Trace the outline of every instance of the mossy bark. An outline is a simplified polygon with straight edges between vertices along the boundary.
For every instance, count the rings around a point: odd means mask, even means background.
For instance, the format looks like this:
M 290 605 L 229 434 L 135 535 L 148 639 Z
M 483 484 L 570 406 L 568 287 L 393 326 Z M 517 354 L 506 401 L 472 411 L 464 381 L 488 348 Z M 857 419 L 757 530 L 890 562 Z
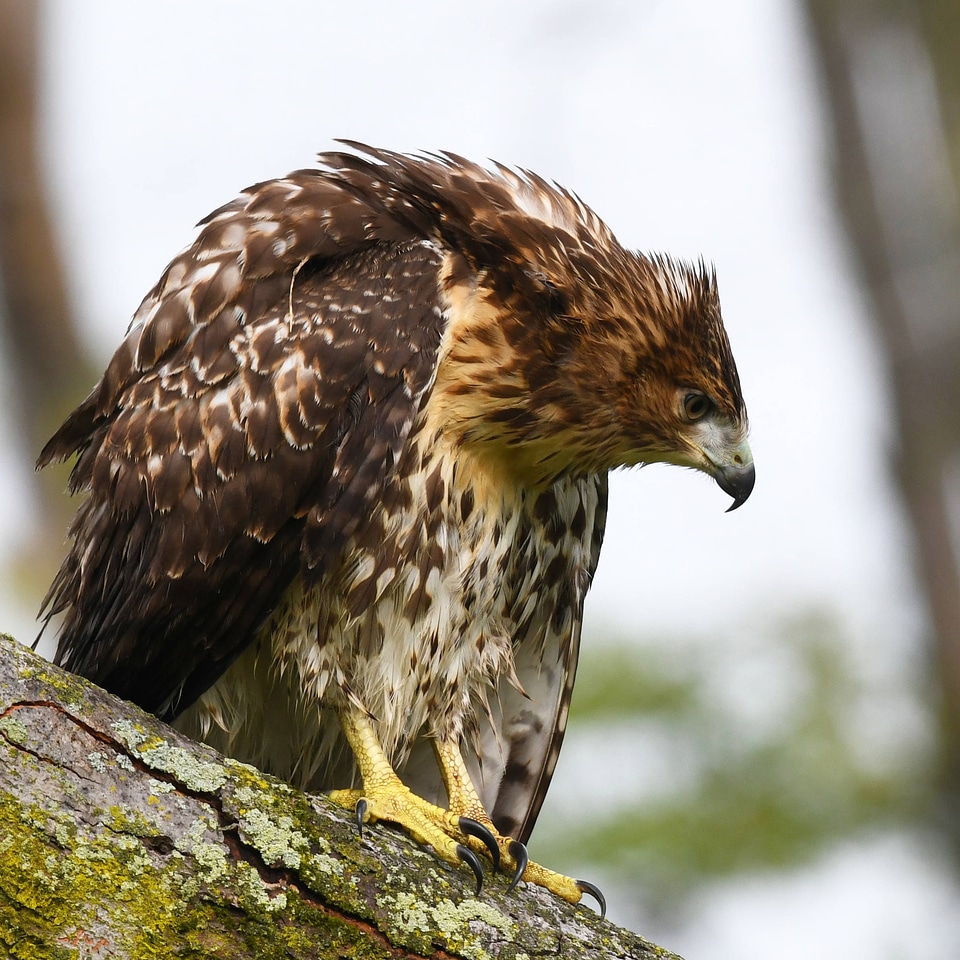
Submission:
M 452 868 L 393 829 L 373 828 L 360 840 L 349 816 L 321 797 L 309 796 L 187 739 L 139 709 L 46 662 L 13 639 L 0 635 L 0 955 L 21 960 L 52 958 L 210 958 L 455 957 L 472 958 L 575 957 L 670 958 L 670 954 L 598 918 L 589 908 L 572 906 L 526 884 L 508 894 L 505 878 L 489 877 L 480 898 L 474 896 L 469 871 Z

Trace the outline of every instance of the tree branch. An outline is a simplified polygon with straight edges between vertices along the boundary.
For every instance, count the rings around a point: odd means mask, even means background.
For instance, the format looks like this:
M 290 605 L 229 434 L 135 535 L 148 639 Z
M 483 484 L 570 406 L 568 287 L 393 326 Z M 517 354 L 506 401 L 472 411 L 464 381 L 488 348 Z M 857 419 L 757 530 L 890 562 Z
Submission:
M 0 635 L 0 952 L 12 958 L 70 957 L 311 958 L 354 957 L 613 957 L 668 960 L 672 955 L 600 919 L 585 906 L 573 907 L 528 884 L 508 894 L 506 878 L 489 876 L 479 899 L 473 896 L 470 874 L 452 868 L 396 831 L 377 826 L 360 841 L 350 816 L 321 797 L 310 796 L 186 738 L 143 711 L 50 664 L 9 637 Z

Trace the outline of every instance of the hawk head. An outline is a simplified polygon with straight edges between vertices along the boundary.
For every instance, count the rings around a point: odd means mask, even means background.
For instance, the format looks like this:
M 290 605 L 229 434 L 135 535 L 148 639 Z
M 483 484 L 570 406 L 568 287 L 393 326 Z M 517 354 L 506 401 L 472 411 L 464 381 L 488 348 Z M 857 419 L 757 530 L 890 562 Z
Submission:
M 545 485 L 564 473 L 597 474 L 620 466 L 664 462 L 706 471 L 740 506 L 752 492 L 755 476 L 738 373 L 723 325 L 715 276 L 711 267 L 625 250 L 602 220 L 574 194 L 533 174 L 499 166 L 492 171 L 452 154 L 416 158 L 353 144 L 373 160 L 350 154 L 328 154 L 323 158 L 343 185 L 387 218 L 434 240 L 445 256 L 441 287 L 450 320 L 447 340 L 438 365 L 435 389 L 443 396 L 444 431 L 475 451 L 490 453 L 532 486 Z
M 662 256 L 649 256 L 609 247 L 593 259 L 591 282 L 577 284 L 580 298 L 575 311 L 592 334 L 583 338 L 576 357 L 570 357 L 564 379 L 568 389 L 579 395 L 578 404 L 607 466 L 665 462 L 700 470 L 713 477 L 724 491 L 734 498 L 731 510 L 743 504 L 753 490 L 755 473 L 752 455 L 747 439 L 748 423 L 737 370 L 722 321 L 715 272 L 704 264 L 688 264 Z M 598 269 L 606 273 L 602 283 L 596 283 Z

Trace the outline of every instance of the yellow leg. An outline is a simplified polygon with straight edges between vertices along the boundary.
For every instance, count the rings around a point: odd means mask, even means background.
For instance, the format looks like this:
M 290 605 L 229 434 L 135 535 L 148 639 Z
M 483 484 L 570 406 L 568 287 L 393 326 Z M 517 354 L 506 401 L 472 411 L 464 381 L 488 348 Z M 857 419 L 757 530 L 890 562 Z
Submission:
M 363 784 L 363 790 L 335 790 L 330 793 L 331 799 L 343 806 L 357 810 L 364 822 L 388 821 L 399 825 L 419 843 L 430 846 L 443 859 L 457 866 L 465 859 L 460 849 L 466 838 L 459 829 L 456 817 L 415 795 L 402 783 L 384 752 L 369 718 L 358 709 L 351 707 L 342 711 L 341 720 L 345 734 L 356 758 Z

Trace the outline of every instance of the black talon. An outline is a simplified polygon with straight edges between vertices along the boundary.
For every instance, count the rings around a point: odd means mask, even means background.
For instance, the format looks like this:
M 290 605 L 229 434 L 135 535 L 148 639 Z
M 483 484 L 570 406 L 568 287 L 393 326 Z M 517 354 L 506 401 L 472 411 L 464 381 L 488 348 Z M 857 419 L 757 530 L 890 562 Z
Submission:
M 476 895 L 479 896 L 482 887 L 483 877 L 483 873 L 480 861 L 476 854 L 468 847 L 459 843 L 456 847 L 456 851 L 459 857 L 470 866 L 476 878 L 477 882 Z
M 355 809 L 356 822 L 358 827 L 359 837 L 361 841 L 363 838 L 363 820 L 368 808 L 368 804 L 365 798 L 361 797 L 357 802 Z
M 522 843 L 513 839 L 508 845 L 508 849 L 511 855 L 516 861 L 517 866 L 507 892 L 511 892 L 518 884 L 529 862 L 529 855 L 526 846 Z
M 495 836 L 485 825 L 471 818 L 460 816 L 458 823 L 460 830 L 465 834 L 480 840 L 489 851 L 493 864 L 494 871 L 498 871 L 500 864 L 500 850 Z
M 606 909 L 606 904 L 605 897 L 597 886 L 587 881 L 577 879 L 574 882 L 582 893 L 588 893 L 596 899 L 600 906 L 600 916 L 602 920 L 605 917 Z

